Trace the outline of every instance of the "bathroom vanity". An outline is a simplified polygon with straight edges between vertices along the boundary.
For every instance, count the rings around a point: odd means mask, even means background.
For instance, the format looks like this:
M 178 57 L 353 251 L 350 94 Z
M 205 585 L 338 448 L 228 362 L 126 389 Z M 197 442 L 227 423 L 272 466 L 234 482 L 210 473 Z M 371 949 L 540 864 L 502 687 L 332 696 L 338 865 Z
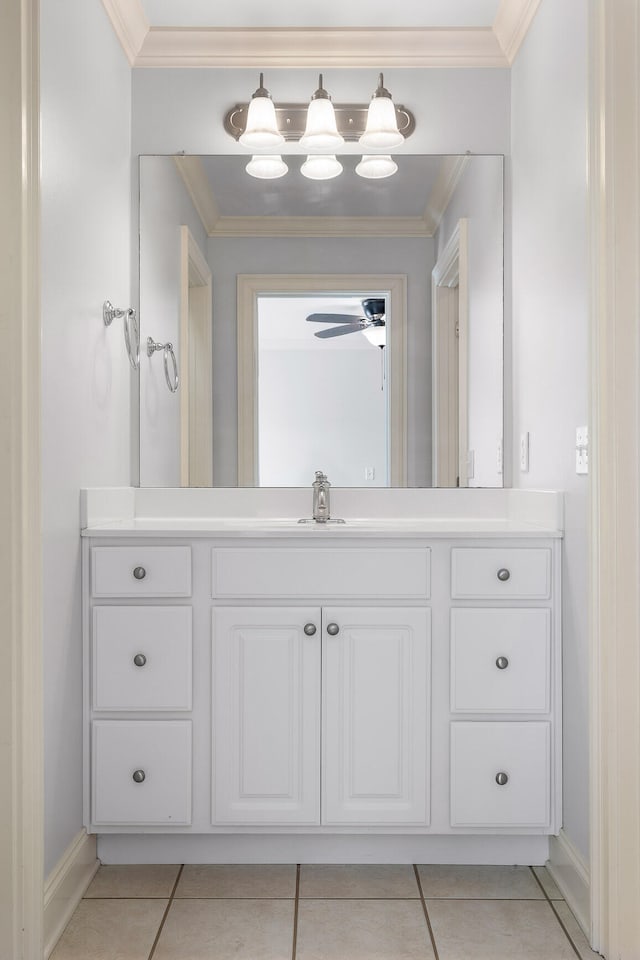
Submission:
M 100 837 L 105 860 L 273 860 L 274 842 L 285 837 L 286 856 L 304 859 L 540 862 L 546 859 L 547 837 L 561 826 L 561 648 L 560 615 L 561 497 L 520 491 L 466 491 L 460 512 L 460 491 L 381 491 L 388 502 L 406 495 L 401 512 L 394 504 L 371 520 L 356 516 L 357 491 L 336 492 L 334 508 L 347 522 L 334 526 L 285 520 L 280 502 L 262 507 L 251 516 L 232 515 L 242 498 L 269 497 L 270 491 L 85 491 L 83 526 L 85 670 L 85 824 Z M 439 503 L 440 514 L 410 516 L 422 496 Z M 203 513 L 206 498 L 217 498 L 217 516 Z M 308 491 L 288 491 L 307 502 Z

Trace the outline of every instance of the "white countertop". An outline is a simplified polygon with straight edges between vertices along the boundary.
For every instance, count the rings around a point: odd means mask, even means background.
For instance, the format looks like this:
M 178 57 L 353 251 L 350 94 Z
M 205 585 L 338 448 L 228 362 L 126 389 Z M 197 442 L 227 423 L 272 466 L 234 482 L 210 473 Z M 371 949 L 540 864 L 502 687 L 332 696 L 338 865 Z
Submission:
M 332 490 L 333 517 L 344 517 L 345 523 L 297 523 L 311 504 L 310 490 L 147 490 L 135 488 L 103 488 L 82 491 L 81 516 L 82 535 L 116 538 L 135 537 L 298 538 L 397 538 L 401 539 L 486 537 L 505 538 L 562 537 L 562 494 L 548 491 L 497 490 L 382 490 L 378 491 Z M 357 507 L 374 508 L 375 516 L 358 516 Z

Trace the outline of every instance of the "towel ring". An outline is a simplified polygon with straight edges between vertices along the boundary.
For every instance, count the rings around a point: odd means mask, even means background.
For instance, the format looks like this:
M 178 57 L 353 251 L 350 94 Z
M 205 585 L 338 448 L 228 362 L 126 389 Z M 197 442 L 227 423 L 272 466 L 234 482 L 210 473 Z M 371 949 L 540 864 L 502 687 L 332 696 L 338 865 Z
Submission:
M 171 393 L 175 393 L 178 389 L 179 384 L 178 367 L 173 345 L 169 342 L 162 344 L 154 341 L 152 337 L 147 337 L 147 356 L 151 358 L 156 351 L 163 350 L 164 368 L 165 378 L 167 386 Z M 173 368 L 171 374 L 169 370 L 169 357 L 171 360 Z
M 135 309 L 130 307 L 125 310 L 113 307 L 112 303 L 107 299 L 103 304 L 103 319 L 105 326 L 110 326 L 114 319 L 124 318 L 124 337 L 127 353 L 131 367 L 135 370 L 139 370 L 140 356 L 140 336 L 139 325 Z

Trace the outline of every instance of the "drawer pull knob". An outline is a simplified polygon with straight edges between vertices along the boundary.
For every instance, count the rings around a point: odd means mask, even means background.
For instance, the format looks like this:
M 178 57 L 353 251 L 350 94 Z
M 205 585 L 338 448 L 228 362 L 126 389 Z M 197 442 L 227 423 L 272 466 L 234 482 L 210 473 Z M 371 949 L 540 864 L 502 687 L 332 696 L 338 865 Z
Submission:
M 136 667 L 142 667 L 146 665 L 147 659 L 144 654 L 140 653 L 134 656 L 133 661 Z
M 509 665 L 509 661 L 507 657 L 503 656 L 499 656 L 495 661 L 497 669 L 502 670 L 506 669 Z
M 146 569 L 141 566 L 136 566 L 133 570 L 133 575 L 135 579 L 139 580 L 143 580 L 146 576 Z
M 503 786 L 507 784 L 509 779 L 508 775 L 504 772 L 499 772 L 495 778 L 496 782 L 499 786 Z
M 132 778 L 135 783 L 139 784 L 144 782 L 146 778 L 146 775 L 144 771 L 140 769 L 133 772 Z
M 338 624 L 334 623 L 329 623 L 327 627 L 327 633 L 331 636 L 336 636 L 339 632 L 339 628 Z
M 306 623 L 303 629 L 306 636 L 314 636 L 316 633 L 316 628 L 315 624 L 311 623 Z
M 501 582 L 505 582 L 509 580 L 511 575 L 509 570 L 506 568 L 500 568 L 497 573 L 497 577 Z

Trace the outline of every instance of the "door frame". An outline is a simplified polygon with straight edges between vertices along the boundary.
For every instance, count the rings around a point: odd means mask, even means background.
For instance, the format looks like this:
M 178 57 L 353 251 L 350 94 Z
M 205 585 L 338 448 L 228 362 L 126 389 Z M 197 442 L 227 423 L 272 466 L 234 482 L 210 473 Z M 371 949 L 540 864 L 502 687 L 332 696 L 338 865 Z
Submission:
M 590 652 L 590 855 L 591 941 L 594 948 L 613 960 L 636 960 L 640 946 L 640 707 L 640 502 L 640 336 L 637 319 L 640 314 L 640 291 L 637 280 L 640 245 L 640 3 L 617 0 L 589 0 L 589 119 L 590 355 L 590 538 L 589 642 Z
M 468 398 L 469 272 L 468 220 L 464 218 L 459 220 L 432 271 L 432 346 L 433 368 L 432 397 L 432 439 L 433 483 L 434 487 L 469 487 L 468 436 Z M 458 378 L 451 378 L 451 359 L 449 321 L 455 298 L 457 302 L 458 326 Z M 454 440 L 455 425 L 451 415 L 455 400 L 451 390 L 457 391 L 458 422 L 457 435 Z M 457 450 L 457 457 L 451 457 L 452 450 Z
M 0 623 L 0 801 L 0 956 L 26 960 L 43 957 L 44 778 L 43 774 L 44 732 L 43 728 L 42 579 L 40 410 L 41 402 L 40 357 L 40 283 L 39 0 L 6 0 L 3 10 L 3 29 L 0 33 L 0 141 L 0 206 L 4 228 L 0 233 L 0 325 L 3 331 L 0 363 L 0 441 L 5 467 L 0 473 Z
M 212 345 L 212 273 L 204 255 L 188 227 L 181 225 L 181 291 L 180 314 L 180 424 L 181 486 L 211 486 L 213 481 L 213 389 L 212 384 L 213 368 Z M 192 356 L 191 341 L 194 325 L 197 329 L 200 347 Z M 196 404 L 199 412 L 194 426 L 191 410 Z
M 305 275 L 269 274 L 263 275 L 239 274 L 237 280 L 238 447 L 238 486 L 255 486 L 257 481 L 258 459 L 257 401 L 258 343 L 257 322 L 258 297 L 265 295 L 306 295 L 366 291 L 383 291 L 389 295 L 392 321 L 388 327 L 389 427 L 389 473 L 391 486 L 402 487 L 407 484 L 407 390 L 406 379 L 407 275 L 392 274 L 317 274 Z

